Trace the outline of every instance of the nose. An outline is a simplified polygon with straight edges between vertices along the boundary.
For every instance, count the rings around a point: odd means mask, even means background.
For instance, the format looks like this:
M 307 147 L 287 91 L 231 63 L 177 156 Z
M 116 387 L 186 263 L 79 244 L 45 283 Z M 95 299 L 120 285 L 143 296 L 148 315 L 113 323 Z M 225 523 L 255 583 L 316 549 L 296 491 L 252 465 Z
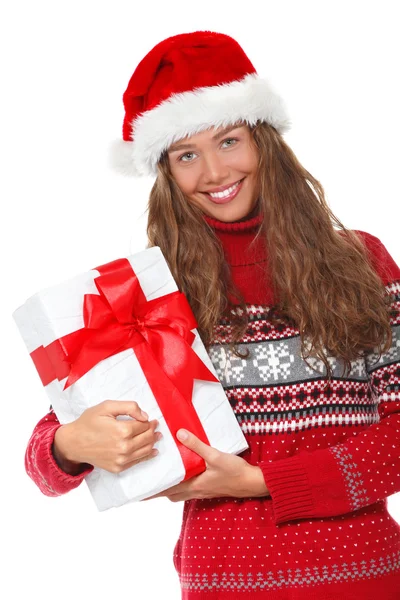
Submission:
M 229 176 L 229 169 L 228 165 L 224 162 L 224 158 L 216 153 L 209 153 L 203 155 L 203 180 L 205 185 L 222 185 L 228 180 Z

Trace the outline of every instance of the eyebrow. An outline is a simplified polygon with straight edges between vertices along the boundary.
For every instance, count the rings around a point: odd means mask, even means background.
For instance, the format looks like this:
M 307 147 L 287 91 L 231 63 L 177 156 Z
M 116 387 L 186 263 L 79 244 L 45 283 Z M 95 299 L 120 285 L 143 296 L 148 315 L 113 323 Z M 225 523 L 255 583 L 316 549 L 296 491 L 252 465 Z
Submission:
M 235 129 L 237 129 L 242 127 L 245 125 L 239 125 L 235 124 L 227 127 L 223 130 L 212 137 L 212 140 L 217 140 L 219 139 L 231 131 Z M 192 143 L 190 144 L 186 144 L 172 145 L 168 150 L 168 152 L 173 152 L 184 149 L 188 149 L 196 147 L 196 144 Z

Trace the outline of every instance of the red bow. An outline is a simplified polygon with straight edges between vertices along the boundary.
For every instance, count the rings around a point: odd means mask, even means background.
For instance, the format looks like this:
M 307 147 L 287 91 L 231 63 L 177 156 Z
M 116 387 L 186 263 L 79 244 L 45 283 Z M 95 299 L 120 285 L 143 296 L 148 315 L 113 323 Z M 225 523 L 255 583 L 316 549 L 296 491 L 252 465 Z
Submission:
M 185 480 L 205 470 L 205 461 L 178 441 L 175 433 L 182 427 L 190 430 L 205 443 L 210 444 L 192 403 L 192 396 L 194 379 L 219 382 L 191 347 L 195 336 L 191 330 L 198 326 L 186 297 L 179 290 L 148 302 L 128 259 L 119 259 L 96 268 L 101 274 L 94 281 L 100 295 L 85 294 L 83 305 L 84 328 L 55 340 L 46 347 L 41 346 L 30 353 L 44 386 L 56 379 L 61 380 L 68 376 L 64 390 L 70 386 L 102 360 L 130 348 L 133 349 L 181 454 L 186 470 Z

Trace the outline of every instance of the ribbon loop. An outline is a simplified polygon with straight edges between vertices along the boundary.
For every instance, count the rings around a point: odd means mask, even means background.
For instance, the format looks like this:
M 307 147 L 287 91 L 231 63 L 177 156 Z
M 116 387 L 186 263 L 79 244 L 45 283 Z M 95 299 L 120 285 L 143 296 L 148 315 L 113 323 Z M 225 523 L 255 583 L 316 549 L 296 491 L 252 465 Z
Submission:
M 205 470 L 204 460 L 181 444 L 176 437 L 177 429 L 188 428 L 204 442 L 209 444 L 206 434 L 192 403 L 194 379 L 220 383 L 192 348 L 195 335 L 191 330 L 197 328 L 197 323 L 186 297 L 181 292 L 176 291 L 153 300 L 147 301 L 136 275 L 127 259 L 119 259 L 96 268 L 100 275 L 93 280 L 100 294 L 85 294 L 83 301 L 84 328 L 56 340 L 44 348 L 40 347 L 30 354 L 45 386 L 56 378 L 60 380 L 68 376 L 64 391 L 102 360 L 128 349 L 133 350 L 179 449 L 186 471 L 185 480 Z

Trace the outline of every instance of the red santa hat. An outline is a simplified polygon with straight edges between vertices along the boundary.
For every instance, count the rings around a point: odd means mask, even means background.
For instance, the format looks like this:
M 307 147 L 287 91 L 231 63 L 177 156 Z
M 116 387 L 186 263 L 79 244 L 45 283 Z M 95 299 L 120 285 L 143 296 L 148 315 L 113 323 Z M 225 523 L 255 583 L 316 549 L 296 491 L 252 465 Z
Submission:
M 123 95 L 125 114 L 122 132 L 122 140 L 116 140 L 111 149 L 111 162 L 113 167 L 122 173 L 136 176 L 157 174 L 157 163 L 164 151 L 176 141 L 208 129 L 228 126 L 240 121 L 253 125 L 260 121 L 267 121 L 280 133 L 286 132 L 291 125 L 284 102 L 266 79 L 259 77 L 254 67 L 239 44 L 228 35 L 207 31 L 198 31 L 169 37 L 155 46 L 141 61 L 134 72 Z

